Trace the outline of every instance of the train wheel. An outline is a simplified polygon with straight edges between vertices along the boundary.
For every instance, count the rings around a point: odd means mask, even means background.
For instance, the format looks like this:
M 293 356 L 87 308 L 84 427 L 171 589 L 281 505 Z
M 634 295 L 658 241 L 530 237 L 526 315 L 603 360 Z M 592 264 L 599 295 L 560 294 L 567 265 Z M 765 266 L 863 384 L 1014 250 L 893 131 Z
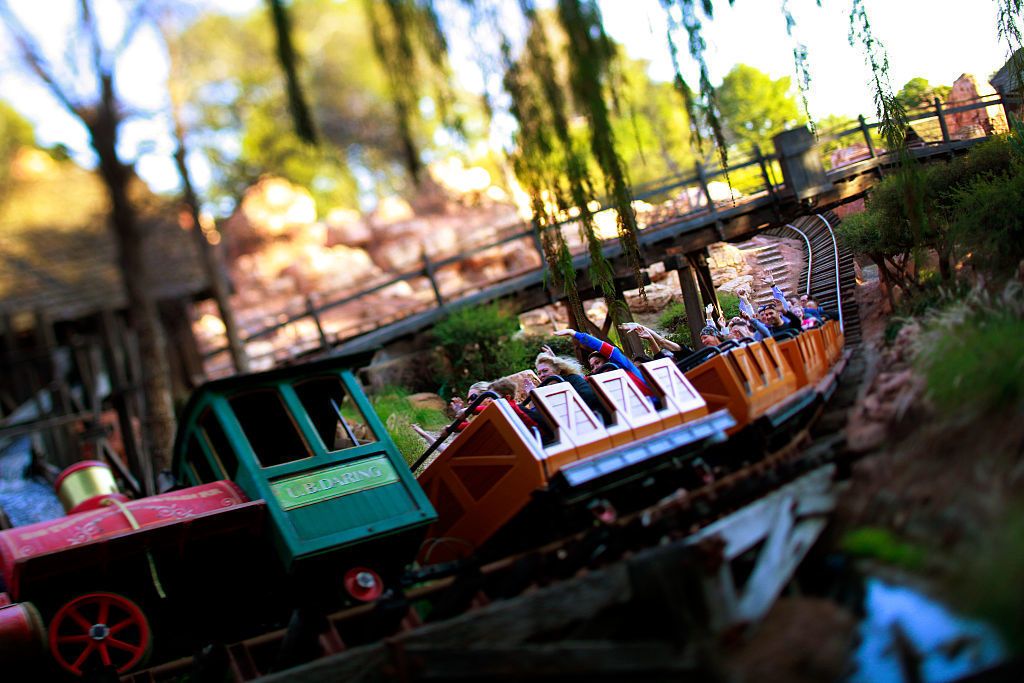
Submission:
M 144 613 L 135 603 L 119 595 L 111 593 L 90 593 L 74 599 L 63 606 L 52 619 L 49 629 L 49 648 L 53 657 L 62 668 L 78 676 L 93 669 L 112 668 L 118 673 L 125 673 L 140 663 L 148 652 L 151 644 L 151 631 Z

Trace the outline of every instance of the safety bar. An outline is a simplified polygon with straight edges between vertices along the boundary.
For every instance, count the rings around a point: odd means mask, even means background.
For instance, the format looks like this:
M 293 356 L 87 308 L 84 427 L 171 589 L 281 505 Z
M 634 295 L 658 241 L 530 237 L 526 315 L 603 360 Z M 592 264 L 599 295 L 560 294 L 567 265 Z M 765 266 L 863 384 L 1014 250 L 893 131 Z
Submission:
M 482 402 L 488 398 L 497 400 L 501 398 L 496 392 L 488 390 L 480 393 L 477 396 L 468 406 L 458 413 L 453 421 L 415 462 L 410 469 L 415 473 L 427 458 L 452 434 L 458 431 L 458 426 L 463 422 L 465 418 L 473 414 L 473 412 Z

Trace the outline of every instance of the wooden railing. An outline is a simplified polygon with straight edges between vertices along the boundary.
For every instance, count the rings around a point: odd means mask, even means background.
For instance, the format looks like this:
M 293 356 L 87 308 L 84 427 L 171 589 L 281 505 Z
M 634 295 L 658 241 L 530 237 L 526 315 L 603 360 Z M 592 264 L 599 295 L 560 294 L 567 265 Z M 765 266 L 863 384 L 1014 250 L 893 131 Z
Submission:
M 496 229 L 497 238 L 456 253 L 430 256 L 425 248 L 419 266 L 355 291 L 347 290 L 323 297 L 306 296 L 304 309 L 278 313 L 278 322 L 252 332 L 243 342 L 248 342 L 273 335 L 308 318 L 317 335 L 293 343 L 287 355 L 280 358 L 281 348 L 271 352 L 277 360 L 317 348 L 325 348 L 379 327 L 432 308 L 444 309 L 479 287 L 471 286 L 445 292 L 435 276 L 439 270 L 458 265 L 485 251 L 519 241 L 527 242 L 537 255 L 539 263 L 533 271 L 541 278 L 546 277 L 546 265 L 539 235 L 528 221 L 508 224 Z M 779 157 L 774 154 L 765 155 L 756 145 L 753 151 L 726 169 L 716 163 L 706 166 L 698 162 L 691 173 L 674 175 L 634 186 L 634 200 L 664 202 L 680 196 L 681 189 L 694 188 L 699 199 L 695 206 L 687 200 L 686 207 L 672 206 L 672 213 L 643 226 L 643 238 L 670 224 L 676 225 L 706 214 L 706 223 L 715 223 L 722 210 L 754 204 L 759 197 L 774 202 L 784 189 L 778 169 Z M 354 325 L 328 333 L 321 322 L 324 314 L 401 283 L 418 281 L 429 286 L 432 296 L 429 301 L 410 300 L 398 315 L 373 320 L 370 325 Z M 942 141 L 917 146 L 927 148 L 924 155 L 944 153 L 959 142 L 951 139 L 946 121 L 949 114 L 1000 105 L 1006 113 L 1009 102 L 997 95 L 985 97 L 947 110 L 937 99 L 933 107 L 913 113 L 908 118 L 911 123 L 936 117 L 940 124 Z M 842 177 L 851 166 L 891 164 L 890 153 L 878 147 L 871 133 L 881 125 L 877 121 L 868 123 L 862 115 L 857 126 L 835 132 L 818 134 L 818 146 L 856 136 L 862 138 L 869 154 L 867 158 L 829 171 L 829 177 Z M 758 180 L 742 197 L 724 202 L 713 199 L 709 184 L 718 179 L 730 181 L 749 176 Z M 566 218 L 557 224 L 543 228 L 564 230 L 576 223 L 576 218 Z M 207 361 L 228 352 L 224 345 L 204 354 Z M 609 240 L 605 250 L 606 256 L 618 253 L 617 240 Z M 507 273 L 506 278 L 489 284 L 494 285 L 525 274 L 521 271 Z M 584 269 L 590 260 L 583 249 L 577 256 Z M 611 209 L 611 205 L 605 200 L 596 213 Z

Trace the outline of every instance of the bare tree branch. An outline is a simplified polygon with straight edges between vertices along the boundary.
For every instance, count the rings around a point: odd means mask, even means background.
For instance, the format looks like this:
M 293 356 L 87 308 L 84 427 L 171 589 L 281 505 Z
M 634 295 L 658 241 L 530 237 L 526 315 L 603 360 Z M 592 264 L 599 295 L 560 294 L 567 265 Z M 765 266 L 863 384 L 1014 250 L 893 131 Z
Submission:
M 6 0 L 0 0 L 0 17 L 6 25 L 9 32 L 17 45 L 23 59 L 28 67 L 44 84 L 58 101 L 72 114 L 80 119 L 84 120 L 88 108 L 80 103 L 75 102 L 54 75 L 52 69 L 36 42 L 10 8 Z

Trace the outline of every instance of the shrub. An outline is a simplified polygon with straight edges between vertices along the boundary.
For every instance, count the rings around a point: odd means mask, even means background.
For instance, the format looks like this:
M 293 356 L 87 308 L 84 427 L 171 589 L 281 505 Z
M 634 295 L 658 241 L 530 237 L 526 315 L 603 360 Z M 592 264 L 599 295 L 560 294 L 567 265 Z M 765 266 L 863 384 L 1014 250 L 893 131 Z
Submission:
M 720 305 L 722 309 L 722 314 L 728 322 L 728 320 L 739 315 L 739 297 L 729 292 L 719 292 L 718 297 Z
M 937 407 L 950 413 L 1018 411 L 1024 407 L 1024 324 L 1024 296 L 1019 285 L 1012 283 L 999 295 L 994 296 L 979 290 L 928 315 L 924 320 L 924 329 L 916 343 L 916 360 L 925 377 L 929 394 Z
M 982 270 L 998 274 L 1010 274 L 1024 257 L 1024 212 L 1020 211 L 1024 203 L 1024 167 L 1015 164 L 1009 172 L 996 175 L 981 175 L 952 193 L 953 232 L 963 251 L 971 253 L 972 262 Z
M 473 382 L 492 379 L 522 369 L 521 362 L 525 355 L 524 342 L 511 338 L 519 329 L 518 317 L 496 303 L 488 305 L 464 308 L 454 312 L 435 325 L 433 334 L 440 347 L 441 357 L 435 364 L 435 378 L 444 389 L 456 393 L 462 392 Z
M 532 367 L 535 358 L 543 344 L 549 345 L 556 354 L 573 356 L 573 343 L 567 338 L 520 334 L 518 317 L 498 304 L 461 309 L 447 317 L 435 326 L 433 333 L 439 345 L 440 353 L 434 364 L 434 380 L 442 386 L 441 395 L 462 394 L 474 382 L 491 380 Z
M 1019 578 L 1024 575 L 1024 508 L 1019 502 L 998 521 L 982 530 L 976 551 L 969 555 L 961 570 L 955 577 L 952 593 L 958 604 L 968 611 L 993 624 L 1000 632 L 1012 652 L 1019 653 L 1024 652 L 1024 585 Z
M 657 325 L 660 329 L 665 330 L 669 339 L 679 344 L 692 347 L 693 343 L 688 325 L 684 304 L 678 301 L 672 301 L 662 312 L 658 319 Z M 739 315 L 739 297 L 726 291 L 718 294 L 719 303 L 722 309 L 722 314 L 726 320 Z M 702 318 L 701 327 L 705 323 Z
M 1004 137 L 980 143 L 966 155 L 949 162 L 920 166 L 913 165 L 883 179 L 869 194 L 866 211 L 845 219 L 837 229 L 838 235 L 853 251 L 870 255 L 878 262 L 884 257 L 889 263 L 888 273 L 906 291 L 910 282 L 917 284 L 913 270 L 903 272 L 913 263 L 909 257 L 919 248 L 932 248 L 938 252 L 944 277 L 948 278 L 952 271 L 949 264 L 958 242 L 973 234 L 987 235 L 988 227 L 971 231 L 971 226 L 986 215 L 1002 220 L 1019 205 L 1015 203 L 1018 190 L 1014 187 L 983 188 L 992 184 L 992 178 L 1006 176 L 1012 165 L 1011 141 Z M 1006 238 L 998 243 L 1015 245 L 1013 227 L 1005 229 Z M 978 200 L 972 205 L 962 205 L 968 195 Z M 953 223 L 964 223 L 961 229 L 955 231 Z M 1000 194 L 1004 203 L 998 205 Z
M 684 305 L 680 302 L 676 301 L 672 301 L 662 312 L 657 323 L 659 327 L 667 332 L 667 337 L 678 344 L 686 346 L 692 347 L 692 339 L 687 323 L 687 319 Z

